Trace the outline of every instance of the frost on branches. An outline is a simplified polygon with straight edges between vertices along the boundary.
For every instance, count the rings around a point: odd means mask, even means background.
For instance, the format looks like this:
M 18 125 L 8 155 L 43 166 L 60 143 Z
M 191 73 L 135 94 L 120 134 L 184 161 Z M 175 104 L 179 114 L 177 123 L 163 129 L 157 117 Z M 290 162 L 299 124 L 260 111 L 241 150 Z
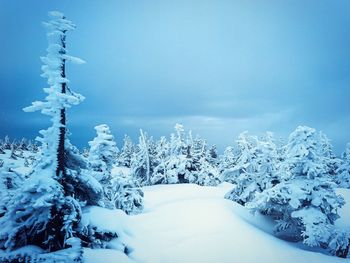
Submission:
M 334 222 L 338 217 L 337 211 L 344 203 L 343 197 L 336 195 L 333 182 L 328 165 L 331 161 L 329 156 L 321 153 L 319 149 L 321 145 L 320 135 L 314 129 L 300 125 L 290 136 L 287 144 L 285 148 L 285 157 L 283 162 L 279 168 L 279 183 L 256 195 L 256 196 L 247 206 L 254 210 L 271 216 L 275 219 L 277 223 L 275 227 L 277 234 L 289 240 L 302 241 L 309 246 L 327 246 L 333 232 Z

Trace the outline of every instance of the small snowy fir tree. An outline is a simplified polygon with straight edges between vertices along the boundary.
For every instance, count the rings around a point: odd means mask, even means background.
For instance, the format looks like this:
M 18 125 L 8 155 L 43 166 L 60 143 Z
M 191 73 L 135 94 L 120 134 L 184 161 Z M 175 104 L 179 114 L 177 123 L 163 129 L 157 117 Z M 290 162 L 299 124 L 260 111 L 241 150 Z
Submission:
M 222 175 L 221 177 L 227 179 L 224 181 L 231 181 L 229 182 L 234 183 L 229 179 L 235 176 L 230 176 L 229 174 L 233 168 L 236 164 L 237 158 L 237 156 L 233 147 L 232 146 L 228 146 L 224 151 L 223 156 L 222 154 L 219 158 L 219 170 Z
M 326 163 L 324 163 L 327 169 L 327 173 L 331 175 L 331 176 L 335 178 L 337 169 L 339 167 L 341 160 L 336 157 L 333 151 L 333 147 L 330 140 L 324 133 L 320 131 L 318 135 L 319 137 L 319 145 L 318 149 L 319 151 L 319 155 L 323 157 L 322 160 Z
M 156 154 L 157 156 L 156 148 L 156 144 L 152 137 L 148 137 L 146 133 L 140 130 L 139 142 L 137 146 L 131 162 L 132 173 L 136 181 L 141 185 L 148 185 L 152 184 L 152 177 L 154 170 L 157 165 Z
M 156 154 L 155 159 L 157 160 L 157 164 L 154 168 L 153 173 L 151 179 L 151 183 L 154 184 L 166 184 L 167 182 L 167 176 L 166 178 L 167 172 L 167 161 L 169 157 L 170 153 L 170 147 L 168 142 L 165 137 L 161 137 L 159 141 L 157 141 L 156 146 Z
M 135 147 L 130 137 L 126 135 L 125 134 L 124 140 L 124 144 L 122 148 L 118 157 L 118 165 L 130 168 L 133 155 L 135 151 Z
M 300 126 L 290 135 L 288 144 L 286 145 L 284 162 L 280 165 L 280 178 L 281 182 L 257 195 L 247 206 L 256 211 L 259 211 L 272 216 L 277 222 L 275 229 L 278 235 L 289 240 L 302 241 L 309 246 L 326 246 L 331 235 L 334 222 L 338 217 L 337 211 L 344 203 L 343 198 L 335 194 L 334 184 L 326 164 L 327 162 L 326 157 L 321 155 L 319 150 L 320 144 L 320 138 L 318 133 L 314 129 L 304 126 Z
M 0 248 L 8 252 L 0 261 L 7 262 L 6 255 L 10 255 L 12 251 L 29 245 L 38 247 L 35 249 L 31 249 L 24 253 L 18 253 L 16 257 L 10 260 L 34 262 L 35 252 L 51 252 L 63 249 L 72 249 L 77 252 L 77 262 L 81 257 L 81 248 L 79 239 L 74 238 L 79 235 L 79 224 L 81 217 L 81 204 L 74 198 L 75 185 L 69 180 L 66 155 L 68 139 L 66 137 L 66 109 L 79 103 L 84 97 L 71 91 L 68 87 L 68 80 L 65 73 L 66 61 L 82 62 L 81 60 L 70 56 L 66 54 L 66 33 L 75 28 L 74 24 L 65 18 L 63 14 L 55 11 L 49 13 L 51 20 L 44 24 L 48 29 L 48 35 L 49 45 L 46 56 L 41 58 L 44 64 L 42 68 L 43 72 L 42 76 L 48 79 L 49 88 L 43 90 L 48 94 L 43 102 L 35 101 L 31 106 L 23 109 L 28 112 L 39 111 L 43 114 L 51 117 L 52 126 L 45 130 L 40 131 L 41 137 L 36 139 L 41 142 L 40 156 L 31 175 L 8 203 L 6 212 L 0 220 Z
M 113 203 L 111 179 L 111 173 L 113 166 L 116 161 L 116 158 L 118 151 L 114 137 L 111 133 L 109 128 L 106 124 L 102 124 L 95 127 L 98 136 L 94 138 L 94 140 L 89 142 L 90 150 L 88 159 L 90 164 L 90 168 L 94 171 L 93 176 L 99 181 L 103 188 L 104 194 L 104 198 L 102 206 L 109 208 L 114 208 Z
M 257 137 L 249 135 L 246 131 L 239 135 L 236 142 L 236 146 L 233 150 L 232 156 L 227 156 L 232 158 L 232 160 L 226 160 L 230 162 L 235 166 L 226 168 L 222 173 L 222 177 L 224 181 L 230 182 L 232 183 L 236 183 L 236 179 L 242 174 L 251 173 L 256 170 L 256 164 L 255 160 L 257 155 L 256 150 Z M 236 156 L 236 158 L 233 157 Z
M 336 183 L 337 183 L 339 187 L 346 188 L 350 188 L 350 143 L 348 143 L 346 149 L 347 150 L 343 153 L 341 161 L 339 166 L 336 172 Z

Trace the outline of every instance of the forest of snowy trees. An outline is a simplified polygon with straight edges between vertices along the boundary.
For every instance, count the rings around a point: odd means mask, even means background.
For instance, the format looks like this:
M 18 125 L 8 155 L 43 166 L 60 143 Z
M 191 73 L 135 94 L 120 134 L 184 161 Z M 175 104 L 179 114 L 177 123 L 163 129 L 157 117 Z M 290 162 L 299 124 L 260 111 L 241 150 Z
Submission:
M 105 231 L 82 220 L 82 213 L 88 206 L 97 206 L 107 209 L 119 209 L 130 215 L 142 213 L 144 204 L 142 187 L 161 184 L 181 184 L 186 183 L 215 187 L 223 182 L 232 183 L 232 190 L 226 194 L 226 198 L 275 221 L 275 235 L 282 239 L 294 242 L 302 242 L 308 246 L 326 249 L 330 254 L 345 258 L 349 256 L 350 229 L 336 227 L 334 223 L 339 217 L 338 210 L 346 201 L 335 192 L 336 188 L 350 188 L 350 143 L 342 156 L 336 156 L 326 135 L 309 127 L 299 125 L 286 141 L 275 137 L 270 131 L 260 137 L 245 132 L 241 133 L 232 145 L 220 154 L 214 145 L 209 145 L 206 140 L 185 130 L 181 124 L 176 124 L 174 131 L 170 136 L 156 139 L 141 130 L 137 143 L 126 135 L 123 142 L 116 140 L 107 124 L 95 126 L 96 136 L 88 144 L 90 148 L 78 150 L 68 139 L 66 109 L 79 103 L 85 98 L 70 89 L 65 70 L 66 62 L 82 63 L 82 60 L 67 54 L 66 37 L 68 31 L 75 29 L 75 25 L 58 12 L 50 12 L 50 21 L 46 23 L 49 43 L 46 56 L 42 58 L 43 77 L 47 78 L 48 88 L 44 89 L 46 96 L 44 101 L 37 101 L 23 110 L 28 112 L 39 111 L 51 118 L 51 126 L 45 130 L 41 130 L 36 142 L 24 139 L 17 141 L 7 137 L 0 141 L 0 236 L 1 262 L 42 262 L 78 262 L 82 260 L 83 247 L 95 248 L 105 248 L 110 240 L 118 237 L 117 233 Z M 122 251 L 127 255 L 130 251 L 126 244 L 122 244 Z

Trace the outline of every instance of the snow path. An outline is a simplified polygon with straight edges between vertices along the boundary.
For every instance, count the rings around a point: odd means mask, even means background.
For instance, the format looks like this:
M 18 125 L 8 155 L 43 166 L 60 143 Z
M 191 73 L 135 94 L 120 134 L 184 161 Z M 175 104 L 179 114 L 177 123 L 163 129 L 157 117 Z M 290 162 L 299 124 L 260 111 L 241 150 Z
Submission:
M 179 185 L 164 185 L 145 187 L 145 213 L 130 217 L 130 226 L 133 230 L 133 235 L 127 243 L 134 249 L 130 257 L 138 262 L 159 263 L 181 263 L 185 262 L 194 263 L 214 263 L 218 262 L 225 263 L 240 262 L 244 263 L 255 262 L 290 262 L 325 263 L 350 261 L 300 249 L 293 244 L 280 240 L 253 226 L 255 223 L 268 232 L 269 226 L 268 222 L 260 222 L 261 218 L 255 218 L 242 207 L 222 197 L 233 187 L 228 184 L 223 184 L 218 187 L 205 187 L 189 184 Z

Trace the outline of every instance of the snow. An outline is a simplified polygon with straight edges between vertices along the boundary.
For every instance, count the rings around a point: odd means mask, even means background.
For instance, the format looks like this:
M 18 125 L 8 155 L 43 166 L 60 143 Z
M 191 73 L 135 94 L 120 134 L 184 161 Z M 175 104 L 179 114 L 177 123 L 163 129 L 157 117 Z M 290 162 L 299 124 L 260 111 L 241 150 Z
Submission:
M 0 160 L 4 161 L 4 165 L 9 165 L 13 164 L 14 166 L 13 170 L 20 174 L 24 177 L 28 175 L 32 170 L 32 166 L 30 165 L 27 166 L 27 168 L 24 164 L 25 162 L 25 158 L 33 157 L 35 155 L 34 154 L 28 151 L 23 151 L 23 157 L 24 158 L 20 157 L 16 159 L 12 159 L 10 158 L 11 154 L 11 151 L 9 150 L 4 150 L 5 154 L 1 154 L 0 156 Z
M 130 168 L 122 166 L 116 166 L 114 167 L 113 167 L 111 172 L 112 176 L 118 176 L 122 175 L 126 177 L 127 176 L 131 176 L 132 171 L 131 170 Z
M 123 211 L 118 209 L 116 210 L 111 210 L 96 206 L 87 207 L 83 208 L 83 212 L 82 225 L 89 225 L 96 226 L 99 230 L 104 231 L 112 231 L 117 233 L 120 238 L 126 237 L 126 236 L 130 235 L 130 231 L 131 230 L 127 231 L 130 227 L 128 223 L 129 219 L 127 215 Z
M 243 207 L 231 201 L 224 199 L 224 195 L 233 187 L 230 183 L 224 183 L 217 187 L 201 186 L 190 184 L 161 185 L 142 187 L 145 194 L 145 213 L 137 215 L 128 216 L 117 210 L 106 213 L 106 209 L 92 207 L 89 212 L 89 217 L 95 224 L 121 232 L 122 241 L 132 250 L 128 257 L 123 257 L 118 251 L 108 250 L 84 250 L 86 262 L 135 262 L 164 263 L 181 262 L 201 263 L 212 262 L 228 263 L 237 262 L 277 262 L 292 263 L 296 262 L 321 263 L 344 262 L 343 259 L 301 249 L 297 244 L 284 241 L 271 235 L 272 223 L 260 216 L 251 214 Z
M 84 251 L 84 259 L 85 263 L 107 262 L 124 263 L 129 263 L 135 262 L 130 259 L 123 253 L 122 252 L 110 249 L 106 250 L 107 249 L 93 249 L 85 248 Z

